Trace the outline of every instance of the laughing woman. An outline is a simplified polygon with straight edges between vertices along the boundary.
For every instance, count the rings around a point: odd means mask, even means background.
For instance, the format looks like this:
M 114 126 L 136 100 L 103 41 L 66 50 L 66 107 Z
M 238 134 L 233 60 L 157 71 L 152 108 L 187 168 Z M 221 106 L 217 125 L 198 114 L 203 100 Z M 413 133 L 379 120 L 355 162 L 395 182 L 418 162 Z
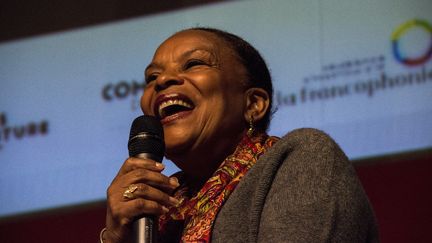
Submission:
M 313 129 L 301 129 L 290 132 L 280 139 L 266 134 L 270 119 L 273 93 L 271 78 L 267 66 L 258 52 L 248 43 L 239 37 L 223 31 L 207 28 L 193 28 L 176 33 L 161 44 L 145 71 L 147 85 L 141 100 L 141 107 L 145 114 L 156 116 L 162 123 L 165 136 L 166 154 L 182 171 L 170 177 L 161 174 L 165 166 L 152 160 L 132 158 L 126 160 L 107 191 L 108 203 L 106 226 L 101 235 L 101 241 L 107 243 L 131 242 L 131 223 L 144 214 L 158 216 L 158 242 L 378 242 L 378 236 L 373 211 L 352 166 L 336 143 L 324 133 Z M 124 197 L 124 192 L 133 185 L 132 196 Z

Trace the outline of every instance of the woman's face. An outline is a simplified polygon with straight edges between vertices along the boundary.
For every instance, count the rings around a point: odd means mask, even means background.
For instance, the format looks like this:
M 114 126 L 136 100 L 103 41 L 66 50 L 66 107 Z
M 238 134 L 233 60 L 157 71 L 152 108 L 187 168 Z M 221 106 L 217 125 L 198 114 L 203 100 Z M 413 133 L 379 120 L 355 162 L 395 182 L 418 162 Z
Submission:
M 212 33 L 196 30 L 191 30 L 178 33 L 166 40 L 157 50 L 150 65 L 146 69 L 145 74 L 147 85 L 141 100 L 141 106 L 144 113 L 150 115 L 154 115 L 160 119 L 163 125 L 166 145 L 167 157 L 174 161 L 179 167 L 185 170 L 189 168 L 200 171 L 200 167 L 214 167 L 219 165 L 200 164 L 200 161 L 219 163 L 225 157 L 232 152 L 245 130 L 244 112 L 245 106 L 244 94 L 247 77 L 245 68 L 225 42 Z

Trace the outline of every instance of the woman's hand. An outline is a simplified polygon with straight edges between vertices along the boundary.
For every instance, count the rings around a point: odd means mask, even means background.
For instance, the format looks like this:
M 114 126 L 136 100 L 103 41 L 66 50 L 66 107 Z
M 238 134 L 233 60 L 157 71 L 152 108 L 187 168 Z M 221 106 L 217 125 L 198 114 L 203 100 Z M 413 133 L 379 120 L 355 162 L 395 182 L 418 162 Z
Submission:
M 168 207 L 176 205 L 178 200 L 170 196 L 171 192 L 180 185 L 175 177 L 170 178 L 161 173 L 164 168 L 163 164 L 147 159 L 131 158 L 126 160 L 109 187 L 107 191 L 107 202 L 106 229 L 103 239 L 105 243 L 112 243 L 129 242 L 131 236 L 132 222 L 144 215 L 159 215 L 168 211 Z M 124 195 L 127 189 L 133 194 Z

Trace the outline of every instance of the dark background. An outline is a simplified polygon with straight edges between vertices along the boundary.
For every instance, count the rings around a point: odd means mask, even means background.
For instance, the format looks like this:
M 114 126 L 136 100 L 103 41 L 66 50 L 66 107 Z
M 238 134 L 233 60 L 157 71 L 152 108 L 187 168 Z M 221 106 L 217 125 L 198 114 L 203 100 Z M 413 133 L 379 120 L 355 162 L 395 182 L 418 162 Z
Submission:
M 0 0 L 0 41 L 4 41 L 64 30 L 103 23 L 130 18 L 147 15 L 200 5 L 209 4 L 220 2 L 226 2 L 226 0 L 178 0 L 174 1 L 168 0 L 79 0 L 64 0 L 60 1 L 48 0 Z

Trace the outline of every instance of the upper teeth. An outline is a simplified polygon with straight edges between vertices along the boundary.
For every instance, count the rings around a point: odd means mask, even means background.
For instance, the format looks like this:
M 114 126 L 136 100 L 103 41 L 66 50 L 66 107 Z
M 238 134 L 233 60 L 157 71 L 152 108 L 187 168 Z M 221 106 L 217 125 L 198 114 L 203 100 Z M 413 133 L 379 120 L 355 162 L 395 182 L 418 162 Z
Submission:
M 168 100 L 163 102 L 159 105 L 158 112 L 160 116 L 163 116 L 163 109 L 169 106 L 174 105 L 180 105 L 188 108 L 192 108 L 192 106 L 188 103 L 182 100 L 176 99 L 172 99 L 174 100 Z

